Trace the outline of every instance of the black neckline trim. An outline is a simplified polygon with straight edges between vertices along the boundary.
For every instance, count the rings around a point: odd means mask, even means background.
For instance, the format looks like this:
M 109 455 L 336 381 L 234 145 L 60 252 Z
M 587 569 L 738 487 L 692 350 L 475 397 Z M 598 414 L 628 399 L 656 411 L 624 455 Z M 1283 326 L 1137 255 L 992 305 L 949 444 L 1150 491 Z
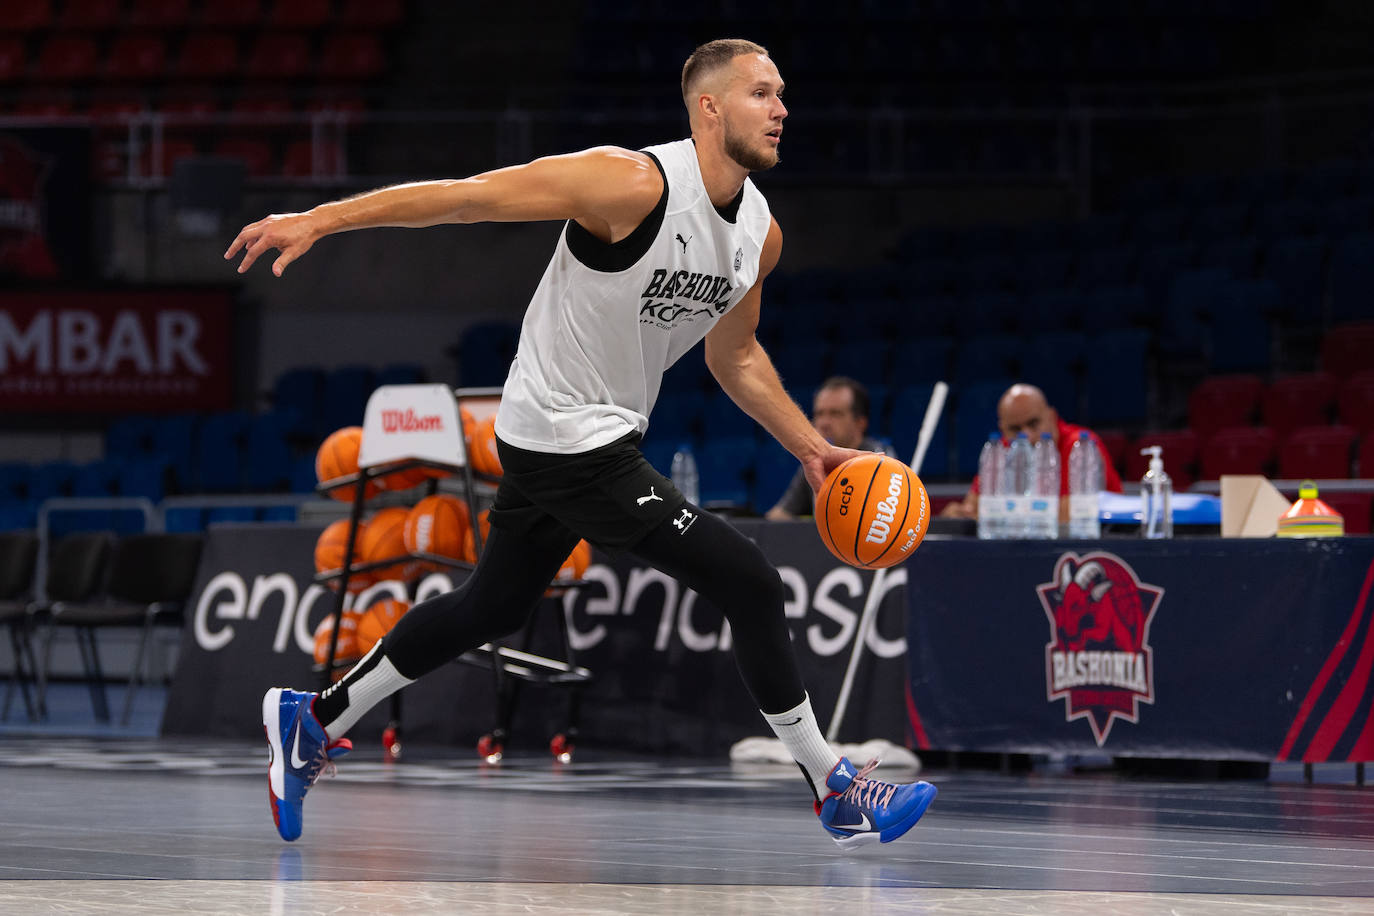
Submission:
M 666 173 L 659 159 L 652 153 L 645 151 L 663 176 L 663 191 L 655 207 L 629 235 L 617 242 L 604 243 L 574 220 L 567 220 L 565 234 L 569 250 L 576 259 L 590 269 L 605 273 L 619 272 L 630 268 L 647 253 L 657 235 L 665 217 L 669 191 Z
M 737 195 L 727 204 L 723 207 L 713 206 L 722 219 L 732 224 L 736 222 L 737 217 L 744 195 L 744 187 L 742 186 Z

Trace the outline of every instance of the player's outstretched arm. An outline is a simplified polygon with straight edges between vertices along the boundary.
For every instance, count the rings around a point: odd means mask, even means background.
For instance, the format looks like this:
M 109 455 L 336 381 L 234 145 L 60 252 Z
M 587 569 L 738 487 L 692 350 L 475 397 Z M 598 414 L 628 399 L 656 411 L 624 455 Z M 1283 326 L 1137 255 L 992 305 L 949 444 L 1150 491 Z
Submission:
M 760 308 L 762 282 L 776 265 L 781 253 L 782 233 L 775 219 L 771 225 L 761 256 L 759 279 L 739 303 L 725 314 L 705 338 L 705 354 L 707 366 L 722 388 L 741 409 L 758 422 L 799 460 L 813 489 L 818 489 L 831 469 L 863 452 L 836 447 L 823 438 L 788 394 L 766 352 L 756 339 Z
M 363 228 L 392 227 L 419 228 L 443 224 L 497 221 L 508 222 L 575 219 L 594 235 L 608 242 L 618 241 L 632 231 L 654 207 L 662 191 L 662 177 L 646 154 L 612 147 L 600 147 L 576 153 L 541 158 L 527 164 L 500 169 L 464 179 L 415 182 L 380 189 L 321 205 L 302 213 L 274 214 L 245 226 L 224 253 L 227 260 L 244 253 L 237 272 L 244 273 L 265 251 L 280 251 L 272 270 L 277 275 L 326 235 Z

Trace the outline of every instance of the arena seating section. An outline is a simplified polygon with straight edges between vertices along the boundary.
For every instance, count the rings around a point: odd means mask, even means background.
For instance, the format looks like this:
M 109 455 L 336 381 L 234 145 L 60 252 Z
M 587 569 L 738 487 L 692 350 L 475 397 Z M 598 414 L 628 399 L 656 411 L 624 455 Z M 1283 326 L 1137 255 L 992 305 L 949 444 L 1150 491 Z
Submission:
M 947 379 L 954 389 L 921 474 L 930 481 L 971 478 L 1000 393 L 1015 379 L 1039 383 L 1065 418 L 1097 428 L 1126 480 L 1144 472 L 1139 448 L 1157 442 L 1179 487 L 1240 470 L 1282 477 L 1374 476 L 1374 161 L 1340 161 L 1310 167 L 1231 175 L 1163 175 L 1112 186 L 1087 219 L 911 231 L 875 266 L 799 271 L 768 280 L 760 334 L 795 399 L 809 407 L 815 384 L 835 372 L 864 380 L 873 395 L 872 429 L 908 458 L 934 381 Z M 1280 4 L 1234 0 L 1181 3 L 1104 4 L 1070 0 L 1066 19 L 1019 0 L 861 1 L 862 15 L 837 23 L 830 3 L 745 4 L 716 0 L 699 9 L 661 0 L 633 3 L 586 2 L 560 87 L 577 86 L 589 103 L 634 105 L 636 92 L 661 93 L 662 59 L 685 56 L 706 9 L 744 33 L 786 11 L 789 28 L 773 53 L 792 63 L 793 113 L 845 109 L 855 85 L 828 77 L 861 71 L 876 104 L 978 110 L 1031 105 L 1063 106 L 1089 75 L 1103 81 L 1199 80 L 1217 76 L 1267 28 Z M 164 112 L 186 116 L 364 109 L 374 103 L 406 18 L 405 0 L 9 0 L 0 28 L 0 112 L 18 114 Z M 307 490 L 314 482 L 309 459 L 324 433 L 357 420 L 373 384 L 419 378 L 415 367 L 300 367 L 277 379 L 267 412 L 120 420 L 108 431 L 106 460 L 93 465 L 0 465 L 0 527 L 23 527 L 45 496 Z M 767 508 L 795 470 L 795 462 L 716 391 L 697 351 L 668 372 L 644 449 L 662 470 L 679 443 L 692 443 L 702 468 L 703 498 Z M 967 171 L 972 175 L 1044 173 L 1042 126 L 948 127 L 895 146 L 904 173 Z M 193 151 L 242 157 L 258 177 L 308 174 L 310 151 L 303 136 L 265 124 L 168 136 L 168 162 Z M 486 322 L 468 327 L 456 346 L 459 385 L 500 385 L 514 347 L 514 325 Z M 873 152 L 817 117 L 818 142 L 788 148 L 790 174 L 873 173 Z M 1370 529 L 1369 497 L 1323 494 L 1346 508 L 1349 531 Z
M 252 177 L 309 176 L 313 161 L 308 128 L 271 117 L 295 112 L 364 110 L 375 103 L 377 83 L 388 73 L 391 35 L 403 21 L 405 0 L 29 0 L 7 0 L 0 22 L 0 113 L 23 116 L 86 115 L 106 121 L 98 136 L 98 170 L 105 178 L 126 175 L 127 115 L 156 111 L 180 119 L 169 121 L 162 160 L 139 162 L 143 174 L 168 174 L 175 160 L 196 153 L 242 158 Z M 238 122 L 196 123 L 213 115 L 245 116 Z

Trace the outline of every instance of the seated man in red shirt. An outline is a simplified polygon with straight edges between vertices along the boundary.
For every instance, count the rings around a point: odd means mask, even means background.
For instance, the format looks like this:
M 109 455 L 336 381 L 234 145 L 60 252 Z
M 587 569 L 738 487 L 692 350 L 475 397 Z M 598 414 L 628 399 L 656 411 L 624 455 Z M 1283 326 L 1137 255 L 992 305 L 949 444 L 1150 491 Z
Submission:
M 1043 392 L 1033 385 L 1018 383 L 1007 390 L 999 401 L 997 409 L 998 425 L 1006 443 L 1024 431 L 1034 442 L 1046 431 L 1052 436 L 1060 452 L 1061 486 L 1061 519 L 1067 519 L 1069 450 L 1085 428 L 1067 423 L 1060 418 L 1055 408 L 1048 404 Z M 977 518 L 979 494 L 979 481 L 976 476 L 964 500 L 947 504 L 940 514 L 947 517 Z M 1122 492 L 1120 477 L 1099 438 L 1088 430 L 1102 457 L 1105 490 Z

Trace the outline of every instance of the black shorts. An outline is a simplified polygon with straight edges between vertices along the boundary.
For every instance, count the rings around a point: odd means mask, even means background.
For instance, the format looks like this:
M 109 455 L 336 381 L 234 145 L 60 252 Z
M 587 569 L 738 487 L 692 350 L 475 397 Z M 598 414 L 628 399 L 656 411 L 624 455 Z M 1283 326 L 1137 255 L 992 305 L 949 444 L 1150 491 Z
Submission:
M 668 478 L 656 471 L 639 450 L 640 435 L 636 431 L 607 445 L 583 453 L 570 455 L 535 452 L 521 449 L 496 439 L 503 472 L 490 518 L 493 525 L 513 534 L 525 534 L 546 526 L 551 518 L 573 533 L 606 550 L 616 552 L 634 547 L 649 531 L 685 506 L 686 500 Z

